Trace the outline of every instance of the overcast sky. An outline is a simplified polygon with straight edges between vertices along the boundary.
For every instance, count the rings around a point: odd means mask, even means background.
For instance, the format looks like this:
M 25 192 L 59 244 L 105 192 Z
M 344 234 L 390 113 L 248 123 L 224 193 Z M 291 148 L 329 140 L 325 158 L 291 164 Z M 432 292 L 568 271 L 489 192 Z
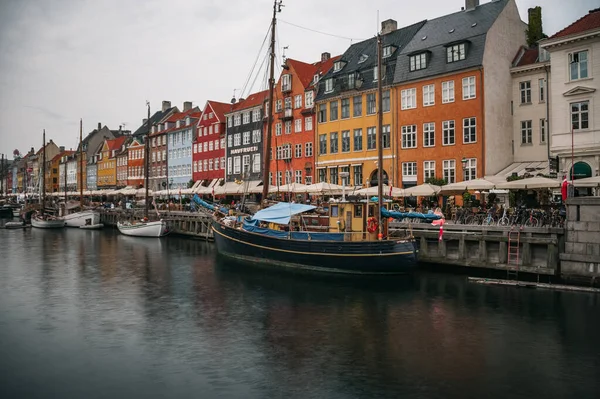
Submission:
M 272 0 L 16 0 L 0 0 L 0 152 L 11 156 L 15 147 L 24 153 L 32 146 L 41 147 L 42 129 L 59 145 L 76 148 L 79 134 L 79 118 L 83 118 L 84 135 L 100 123 L 116 130 L 122 123 L 128 131 L 138 128 L 146 114 L 145 101 L 150 101 L 153 113 L 165 99 L 182 108 L 183 100 L 202 107 L 207 99 L 229 102 L 236 88 L 238 98 L 258 55 L 268 29 L 272 11 Z M 352 42 L 348 38 L 358 40 L 371 37 L 377 32 L 378 10 L 380 20 L 393 18 L 402 26 L 454 12 L 464 5 L 464 0 L 399 1 L 395 0 L 285 0 L 278 27 L 279 58 L 284 46 L 286 56 L 307 62 L 317 61 L 325 50 L 335 55 L 343 53 Z M 597 0 L 572 0 L 567 7 L 565 0 L 517 0 L 522 19 L 526 20 L 528 7 L 542 5 L 544 32 L 550 36 L 597 6 Z M 267 84 L 263 73 L 254 80 L 254 90 L 262 89 Z M 298 28 L 292 24 L 344 37 L 335 37 Z M 259 67 L 266 52 L 266 45 L 258 60 Z

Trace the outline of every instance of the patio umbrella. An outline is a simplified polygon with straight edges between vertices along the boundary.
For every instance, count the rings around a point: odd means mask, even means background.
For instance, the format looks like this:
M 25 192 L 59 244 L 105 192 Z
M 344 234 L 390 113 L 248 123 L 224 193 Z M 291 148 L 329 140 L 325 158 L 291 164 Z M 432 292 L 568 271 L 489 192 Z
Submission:
M 427 183 L 425 183 L 420 185 L 409 188 L 404 190 L 404 196 L 422 196 L 424 197 L 437 195 L 440 192 L 441 188 L 440 186 L 434 185 Z
M 325 182 L 320 182 L 310 185 L 306 186 L 304 192 L 311 194 L 327 194 L 332 195 L 341 194 L 344 188 L 343 186 L 331 183 Z M 352 186 L 346 187 L 346 193 L 350 192 L 353 188 Z
M 523 189 L 521 190 L 530 189 L 558 188 L 562 185 L 558 180 L 551 179 L 543 177 L 534 177 L 502 183 L 496 185 L 496 189 Z
M 299 183 L 292 183 L 290 184 L 286 184 L 281 186 L 280 185 L 278 190 L 276 186 L 272 186 L 274 187 L 269 189 L 269 193 L 274 193 L 278 191 L 284 193 L 290 192 L 295 193 L 302 193 L 306 192 L 304 190 L 307 186 L 303 184 Z
M 484 178 L 477 179 L 466 181 L 448 184 L 441 187 L 440 194 L 458 194 L 462 193 L 466 191 L 480 190 L 490 190 L 495 188 L 496 184 Z
M 600 187 L 600 176 L 594 176 L 596 177 L 592 177 L 574 180 L 574 186 L 577 187 L 589 187 L 591 188 L 596 187 Z
M 367 196 L 378 195 L 378 186 L 374 186 L 365 188 L 355 191 L 354 194 L 363 195 Z M 391 186 L 391 197 L 401 197 L 405 195 L 405 190 Z M 382 190 L 383 188 L 383 196 L 390 196 L 390 185 L 383 185 Z

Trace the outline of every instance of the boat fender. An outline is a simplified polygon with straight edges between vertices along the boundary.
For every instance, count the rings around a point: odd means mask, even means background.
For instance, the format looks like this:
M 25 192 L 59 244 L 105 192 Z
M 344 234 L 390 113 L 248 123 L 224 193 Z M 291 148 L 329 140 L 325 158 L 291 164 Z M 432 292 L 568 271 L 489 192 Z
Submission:
M 379 226 L 376 218 L 374 217 L 370 217 L 367 221 L 367 230 L 369 233 L 373 233 L 377 230 Z

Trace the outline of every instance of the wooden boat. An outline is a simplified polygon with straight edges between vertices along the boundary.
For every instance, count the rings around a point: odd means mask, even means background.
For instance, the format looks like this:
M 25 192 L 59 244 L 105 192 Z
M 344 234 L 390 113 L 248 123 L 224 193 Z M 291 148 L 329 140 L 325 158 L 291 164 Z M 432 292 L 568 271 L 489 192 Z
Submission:
M 101 229 L 105 226 L 103 225 L 105 224 L 99 223 L 95 224 L 87 224 L 79 226 L 80 229 L 93 230 Z
M 118 229 L 122 234 L 130 236 L 147 237 L 161 237 L 167 235 L 169 232 L 166 222 L 162 220 L 156 221 L 148 221 L 122 222 L 118 222 L 117 225 Z
M 227 216 L 227 211 L 216 209 L 212 227 L 218 253 L 225 256 L 266 265 L 340 273 L 388 274 L 412 272 L 417 266 L 417 247 L 413 237 L 393 238 L 388 236 L 387 219 L 382 216 L 383 202 L 383 168 L 378 168 L 378 203 L 358 202 L 354 203 L 346 202 L 329 205 L 328 213 L 324 215 L 314 212 L 316 206 L 281 202 L 259 211 L 251 217 Z M 273 11 L 270 54 L 271 64 L 270 69 L 267 131 L 264 143 L 270 147 L 273 121 L 275 38 L 276 15 L 280 8 L 275 0 Z M 270 157 L 263 157 L 263 182 L 270 182 Z M 378 164 L 383 166 L 382 137 L 378 133 Z M 378 70 L 381 71 L 382 37 L 377 35 L 378 56 Z M 262 201 L 264 205 L 269 192 L 269 184 L 263 184 Z M 382 131 L 382 107 L 378 107 L 378 132 Z M 382 93 L 381 79 L 378 79 L 378 103 L 381 103 Z M 264 153 L 270 153 L 268 147 Z
M 4 228 L 9 229 L 21 229 L 27 227 L 27 225 L 23 222 L 8 222 L 4 224 Z
M 63 217 L 65 221 L 67 227 L 83 227 L 87 225 L 96 225 L 100 224 L 100 215 L 98 212 L 91 210 L 84 210 L 82 211 L 76 212 L 68 214 Z

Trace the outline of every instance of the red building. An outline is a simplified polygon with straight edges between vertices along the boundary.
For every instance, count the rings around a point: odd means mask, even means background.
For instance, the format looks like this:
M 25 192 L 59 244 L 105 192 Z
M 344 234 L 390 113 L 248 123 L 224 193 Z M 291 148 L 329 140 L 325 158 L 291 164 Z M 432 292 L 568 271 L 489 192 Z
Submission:
M 127 149 L 128 155 L 128 166 L 127 185 L 133 187 L 140 188 L 144 186 L 144 177 L 145 169 L 144 171 L 145 148 L 144 142 L 142 141 L 142 137 L 137 137 L 132 139 Z
M 231 111 L 233 105 L 214 101 L 207 101 L 197 124 L 197 132 L 193 146 L 193 180 L 196 182 L 202 180 L 205 186 L 214 179 L 225 177 L 225 147 L 226 119 L 223 113 Z
M 316 95 L 315 86 L 321 76 L 327 73 L 339 56 L 331 58 L 329 53 L 322 53 L 321 61 L 310 64 L 291 59 L 287 59 L 275 90 L 274 99 L 274 114 L 271 141 L 272 155 L 270 168 L 272 179 L 270 184 L 279 185 L 293 183 L 312 184 L 314 180 L 314 127 L 316 123 L 315 116 L 314 99 Z

